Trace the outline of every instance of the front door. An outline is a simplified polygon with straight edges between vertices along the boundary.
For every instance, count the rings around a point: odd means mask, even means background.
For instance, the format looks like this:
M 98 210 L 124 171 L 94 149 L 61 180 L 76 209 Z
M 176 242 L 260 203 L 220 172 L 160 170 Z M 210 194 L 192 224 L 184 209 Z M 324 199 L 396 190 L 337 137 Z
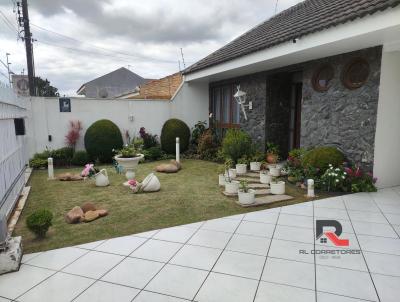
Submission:
M 300 148 L 301 125 L 301 120 L 302 100 L 302 83 L 294 83 L 294 124 L 293 122 L 294 127 L 293 144 L 293 148 Z

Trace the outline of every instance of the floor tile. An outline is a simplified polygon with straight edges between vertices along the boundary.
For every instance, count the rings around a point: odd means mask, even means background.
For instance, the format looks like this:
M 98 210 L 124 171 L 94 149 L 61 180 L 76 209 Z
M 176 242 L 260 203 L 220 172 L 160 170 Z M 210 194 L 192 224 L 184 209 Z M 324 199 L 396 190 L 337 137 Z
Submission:
M 387 219 L 389 222 L 390 223 L 394 225 L 400 225 L 400 215 L 396 214 L 386 214 L 388 213 L 384 214 L 384 215 Z
M 19 271 L 2 275 L 0 275 L 0 296 L 8 298 L 13 299 L 17 297 L 34 286 L 38 284 L 56 272 L 49 270 L 45 269 L 26 265 L 22 265 Z
M 346 210 L 339 209 L 335 209 L 331 208 L 330 209 L 326 208 L 315 208 L 314 211 L 314 215 L 317 217 L 322 217 L 326 219 L 340 219 L 349 220 L 349 218 Z
M 311 302 L 315 301 L 315 292 L 311 290 L 305 289 L 284 285 L 270 283 L 261 281 L 259 286 L 256 297 L 255 302 L 294 302 L 292 301 L 301 302 Z
M 275 225 L 271 224 L 262 223 L 258 222 L 242 221 L 239 226 L 235 233 L 245 235 L 247 235 L 265 237 L 271 238 L 275 227 Z
M 385 276 L 383 275 L 375 274 L 371 274 L 381 302 L 397 302 L 399 301 L 400 289 L 400 277 Z
M 159 230 L 153 230 L 151 231 L 150 231 L 134 234 L 135 237 L 152 238 Z
M 387 223 L 386 217 L 381 214 L 382 213 L 377 213 L 361 211 L 357 211 L 349 210 L 348 213 L 350 217 L 351 221 L 361 221 L 375 223 Z
M 398 236 L 395 232 L 390 224 L 382 224 L 366 222 L 357 221 L 353 221 L 353 226 L 356 233 L 356 234 L 378 236 L 394 238 L 398 238 Z
M 315 277 L 314 264 L 294 261 L 274 258 L 268 257 L 262 276 L 261 280 L 277 283 L 310 289 L 315 290 Z
M 157 262 L 128 257 L 119 264 L 112 270 L 103 277 L 101 278 L 102 280 L 127 286 L 138 288 L 143 288 L 159 271 L 164 264 Z
M 374 301 L 378 300 L 374 287 L 369 274 L 366 272 L 362 272 L 351 270 L 317 265 L 316 270 L 317 290 L 320 291 L 333 293 L 350 297 L 364 299 Z
M 168 262 L 174 255 L 183 245 L 179 243 L 157 240 L 150 239 L 132 253 L 130 256 L 140 258 L 157 261 L 164 262 Z
M 112 253 L 120 255 L 128 256 L 130 254 L 137 248 L 147 240 L 146 238 L 137 237 L 133 236 L 123 236 L 125 237 L 120 237 L 107 240 L 106 242 L 102 244 L 95 248 L 95 250 L 108 253 Z
M 17 301 L 24 302 L 69 302 L 96 281 L 91 279 L 59 272 L 54 275 L 29 291 L 20 297 Z
M 339 197 L 335 197 L 318 200 L 313 201 L 314 205 L 315 208 L 322 207 L 328 208 L 339 209 L 345 210 L 346 209 L 342 199 L 339 195 Z
M 216 219 L 207 221 L 202 225 L 201 229 L 212 230 L 217 231 L 228 232 L 233 233 L 237 227 L 239 225 L 240 221 L 231 219 L 225 219 L 219 218 L 221 219 Z
M 98 281 L 95 283 L 80 295 L 74 302 L 108 302 L 112 301 L 125 302 L 131 302 L 134 297 L 139 293 L 139 290 L 132 288 L 118 285 L 100 281 Z
M 188 243 L 190 244 L 203 246 L 223 249 L 225 247 L 229 240 L 232 235 L 232 234 L 228 233 L 220 232 L 205 230 L 198 230 L 196 234 L 190 239 Z
M 11 300 L 4 298 L 0 297 L 0 302 L 11 302 Z
M 213 269 L 214 272 L 229 274 L 248 278 L 259 279 L 261 275 L 265 260 L 265 257 L 261 256 L 228 251 L 224 251 L 218 260 L 216 264 Z
M 354 230 L 352 224 L 353 223 L 349 220 L 339 219 L 333 219 L 339 222 L 342 226 L 342 232 L 347 233 L 353 233 L 354 235 Z M 327 218 L 316 216 L 314 218 L 314 228 L 315 230 L 316 221 L 319 220 L 327 220 Z
M 364 256 L 368 265 L 369 270 L 374 273 L 396 276 L 400 277 L 400 256 L 393 255 L 383 254 L 368 252 L 363 252 Z
M 132 301 L 135 302 L 184 302 L 189 300 L 186 300 L 161 294 L 154 293 L 152 292 L 143 291 Z
M 267 238 L 257 237 L 238 234 L 234 234 L 227 246 L 226 250 L 248 253 L 257 255 L 266 256 L 267 254 L 271 239 Z
M 28 261 L 27 260 L 27 264 L 55 270 L 60 270 L 67 265 L 71 263 L 80 257 L 88 252 L 88 251 L 81 249 L 68 247 L 64 248 L 46 251 Z
M 105 240 L 99 240 L 101 241 L 90 242 L 88 243 L 75 246 L 75 247 L 89 250 L 93 250 L 94 249 L 101 244 L 105 242 Z
M 278 225 L 277 224 L 273 237 L 277 239 L 287 240 L 313 244 L 314 242 L 314 231 L 313 229 L 294 227 Z
M 170 260 L 171 265 L 172 264 L 180 265 L 184 266 L 201 269 L 207 270 L 211 270 L 211 269 L 217 260 L 222 251 L 223 250 L 212 248 L 198 246 L 186 245 Z
M 314 263 L 314 255 L 310 253 L 314 248 L 314 244 L 309 244 L 290 241 L 285 241 L 276 239 L 272 239 L 271 246 L 267 257 L 283 258 L 284 259 L 300 261 Z
M 229 216 L 223 217 L 221 218 L 226 219 L 230 219 L 237 220 L 241 221 L 244 217 L 246 215 L 242 214 L 238 214 L 236 215 Z
M 312 203 L 303 203 L 301 204 L 291 205 L 282 207 L 281 209 L 281 213 L 286 214 L 302 215 L 307 216 L 313 216 L 313 208 Z
M 317 292 L 317 301 L 320 302 L 365 302 L 365 300 L 362 300 L 348 297 L 332 294 L 327 293 Z
M 268 223 L 275 224 L 278 218 L 279 213 L 277 212 L 271 212 L 267 210 L 263 210 L 265 211 L 257 211 L 245 214 L 243 220 L 248 221 L 259 222 L 264 223 Z
M 347 210 L 366 211 L 376 213 L 381 211 L 373 200 L 361 200 L 347 199 L 350 197 L 344 196 L 343 195 L 344 200 Z
M 360 249 L 357 238 L 355 235 L 356 234 L 346 233 L 342 233 L 340 236 L 341 239 L 348 239 L 349 241 L 349 246 L 347 247 L 341 247 L 339 248 L 354 249 Z M 315 241 L 315 244 L 319 246 L 326 247 L 336 247 L 333 242 L 328 239 L 326 243 L 321 243 L 320 241 L 321 239 Z
M 399 204 L 395 205 L 391 205 L 383 204 L 379 205 L 379 207 L 384 214 L 400 214 L 400 202 L 399 200 Z
M 362 250 L 367 251 L 383 253 L 398 255 L 400 255 L 400 239 L 388 238 L 371 236 L 363 235 L 357 235 Z
M 215 273 L 212 272 L 207 279 L 196 296 L 194 301 L 203 302 L 252 302 L 257 289 L 258 281 L 232 276 Z
M 198 229 L 206 222 L 202 221 L 201 222 L 197 222 L 183 225 L 181 226 L 184 227 L 189 228 Z
M 346 249 L 335 247 L 320 246 L 316 245 L 316 250 L 321 250 L 325 252 L 323 253 L 321 252 L 315 256 L 316 263 L 320 265 L 331 266 L 340 268 L 344 268 L 362 271 L 368 271 L 363 255 L 360 252 L 359 254 L 352 252 L 355 250 L 351 249 Z
M 74 274 L 90 278 L 98 279 L 120 262 L 125 258 L 122 256 L 111 254 L 94 251 L 91 251 L 70 265 L 66 267 L 61 271 Z
M 203 282 L 207 276 L 207 272 L 201 270 L 167 264 L 146 287 L 146 290 L 162 293 L 173 296 L 188 299 L 193 299 Z
M 191 228 L 187 228 L 180 226 L 176 227 L 174 227 L 160 230 L 153 238 L 154 239 L 183 243 L 187 242 L 192 235 L 196 232 L 196 229 Z
M 26 263 L 32 259 L 40 255 L 43 252 L 36 252 L 38 253 L 23 254 L 21 261 L 21 263 Z
M 313 218 L 309 216 L 296 215 L 280 213 L 278 221 L 277 223 L 280 225 L 291 226 L 307 228 L 313 228 Z

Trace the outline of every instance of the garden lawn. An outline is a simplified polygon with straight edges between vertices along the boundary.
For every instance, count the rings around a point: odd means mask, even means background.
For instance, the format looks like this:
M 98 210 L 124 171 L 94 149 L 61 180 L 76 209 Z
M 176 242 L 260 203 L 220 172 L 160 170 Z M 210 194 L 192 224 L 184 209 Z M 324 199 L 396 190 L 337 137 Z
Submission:
M 117 174 L 112 166 L 106 166 L 111 184 L 107 187 L 96 187 L 93 180 L 68 182 L 47 180 L 47 170 L 37 170 L 32 173 L 29 183 L 31 190 L 26 205 L 14 231 L 14 236 L 22 236 L 25 253 L 41 251 L 68 246 L 147 231 L 242 213 L 304 201 L 305 191 L 291 185 L 287 185 L 287 194 L 294 196 L 294 200 L 261 207 L 243 208 L 236 204 L 234 199 L 224 196 L 218 185 L 218 164 L 210 162 L 197 160 L 182 160 L 183 169 L 175 174 L 168 174 L 156 173 L 161 183 L 161 191 L 153 193 L 132 194 L 129 188 L 122 186 L 125 179 L 124 174 Z M 94 202 L 98 207 L 107 209 L 109 213 L 108 217 L 101 218 L 90 223 L 82 223 L 73 225 L 67 224 L 64 220 L 64 216 L 72 207 L 81 205 L 86 201 Z M 27 229 L 25 221 L 28 215 L 40 208 L 47 208 L 54 214 L 53 225 L 50 229 L 45 239 L 39 240 Z M 149 173 L 161 162 L 141 163 L 136 172 L 137 179 L 141 181 Z M 55 174 L 67 172 L 80 173 L 81 167 L 72 169 L 56 169 Z

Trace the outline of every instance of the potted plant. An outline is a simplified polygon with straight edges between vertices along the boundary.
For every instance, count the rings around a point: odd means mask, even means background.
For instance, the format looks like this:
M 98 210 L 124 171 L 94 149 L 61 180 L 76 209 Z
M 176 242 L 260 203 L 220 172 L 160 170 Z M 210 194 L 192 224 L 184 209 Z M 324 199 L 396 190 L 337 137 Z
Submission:
M 219 167 L 218 169 L 219 175 L 218 174 L 219 179 L 218 177 L 219 181 L 219 186 L 224 186 L 225 184 L 225 175 L 224 175 L 225 173 L 224 172 L 226 171 L 224 167 Z
M 278 145 L 271 142 L 267 142 L 266 147 L 266 159 L 268 163 L 272 164 L 276 164 L 279 158 L 279 147 Z
M 248 160 L 244 157 L 240 157 L 242 158 L 238 159 L 236 166 L 236 173 L 239 174 L 245 174 L 247 171 L 247 166 Z
M 277 195 L 281 195 L 285 194 L 285 182 L 283 181 L 277 181 L 279 180 L 275 177 L 272 177 L 272 179 L 270 183 L 270 188 L 271 194 Z
M 265 184 L 269 184 L 271 181 L 271 177 L 272 177 L 268 170 L 263 170 L 261 171 L 260 172 L 260 183 Z
M 225 162 L 225 178 L 229 177 L 230 178 L 236 178 L 236 169 L 232 168 L 233 166 L 233 161 L 231 159 L 227 159 Z
M 281 172 L 281 166 L 275 165 L 271 165 L 270 164 L 269 169 L 271 176 L 276 177 L 280 176 Z
M 260 152 L 256 152 L 254 156 L 252 157 L 252 161 L 250 163 L 250 170 L 253 171 L 260 171 L 263 159 L 263 154 Z
M 232 179 L 230 172 L 231 172 L 231 170 L 237 171 L 234 169 L 229 168 L 232 161 L 228 160 L 227 159 L 225 166 L 226 166 L 225 185 L 225 193 L 232 194 L 237 194 L 238 192 L 239 186 L 239 182 Z
M 245 205 L 253 204 L 255 201 L 255 191 L 251 189 L 250 190 L 246 181 L 241 181 L 240 183 L 240 187 L 238 193 L 239 203 Z
M 85 167 L 81 173 L 81 176 L 85 178 L 94 178 L 95 180 L 95 185 L 99 187 L 101 187 L 108 186 L 110 183 L 108 177 L 107 170 L 105 169 L 100 170 L 100 171 L 96 168 L 95 168 L 93 164 L 86 164 Z
M 116 150 L 117 154 L 114 158 L 118 163 L 126 172 L 125 176 L 128 180 L 133 179 L 134 179 L 135 175 L 134 170 L 137 166 L 140 160 L 144 159 L 144 155 L 140 153 L 140 149 L 136 147 L 132 144 L 128 145 L 126 145 L 120 150 Z

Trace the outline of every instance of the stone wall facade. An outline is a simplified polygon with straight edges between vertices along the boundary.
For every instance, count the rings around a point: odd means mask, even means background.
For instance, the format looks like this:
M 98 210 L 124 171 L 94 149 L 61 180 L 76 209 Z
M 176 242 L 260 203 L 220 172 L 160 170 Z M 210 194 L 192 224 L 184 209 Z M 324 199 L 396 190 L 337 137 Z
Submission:
M 251 135 L 254 141 L 263 149 L 266 141 L 271 141 L 279 144 L 285 157 L 289 147 L 289 138 L 291 87 L 291 75 L 295 72 L 302 72 L 302 91 L 301 132 L 300 145 L 305 147 L 329 145 L 334 146 L 344 152 L 348 159 L 370 169 L 373 163 L 375 131 L 379 90 L 381 57 L 382 48 L 378 46 L 353 52 L 302 63 L 275 70 L 252 74 L 237 78 L 226 80 L 220 83 L 231 83 L 240 84 L 241 89 L 247 93 L 247 101 L 253 101 L 253 110 L 246 109 L 248 120 L 246 121 L 241 112 L 240 127 Z M 344 67 L 354 57 L 362 57 L 369 62 L 370 71 L 368 80 L 362 87 L 352 90 L 345 87 L 341 81 L 341 73 Z M 313 89 L 311 81 L 314 70 L 325 63 L 330 63 L 334 69 L 334 77 L 330 84 L 330 88 L 325 92 L 318 92 Z

